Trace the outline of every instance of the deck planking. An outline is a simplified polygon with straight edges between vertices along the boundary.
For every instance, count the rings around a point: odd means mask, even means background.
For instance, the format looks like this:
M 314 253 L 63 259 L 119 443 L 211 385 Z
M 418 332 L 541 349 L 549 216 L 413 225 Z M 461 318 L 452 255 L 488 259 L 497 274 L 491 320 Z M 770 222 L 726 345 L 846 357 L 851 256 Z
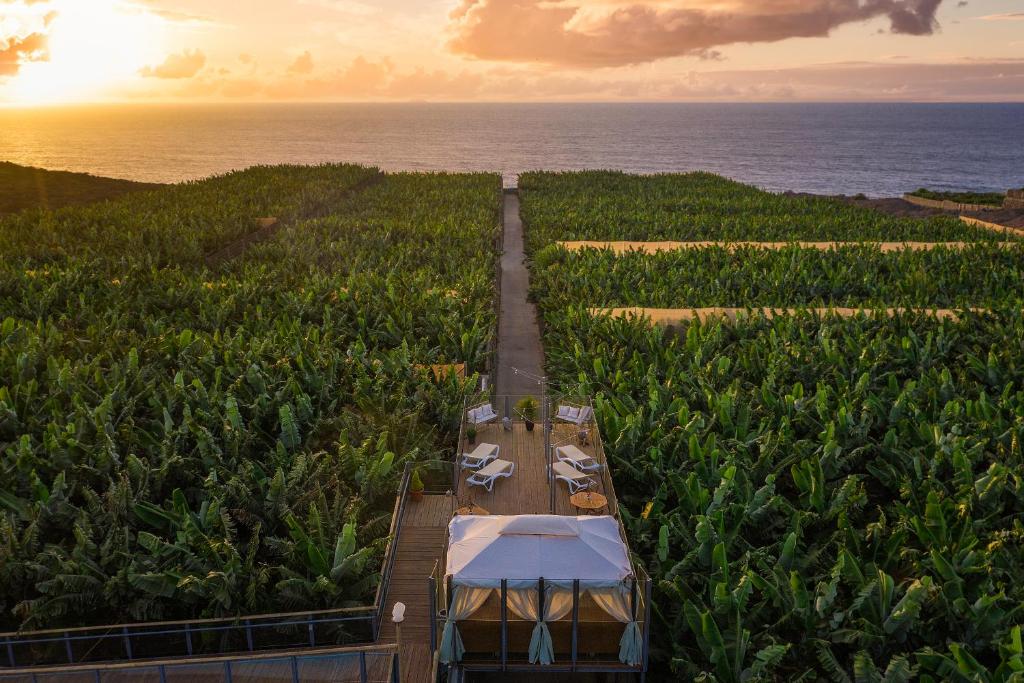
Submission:
M 551 510 L 551 487 L 548 474 L 548 462 L 544 452 L 544 429 L 539 425 L 532 431 L 528 431 L 524 423 L 518 422 L 507 432 L 499 422 L 479 428 L 476 443 L 492 443 L 499 446 L 499 458 L 515 463 L 515 471 L 511 477 L 497 479 L 491 492 L 480 486 L 472 486 L 465 483 L 472 470 L 460 470 L 456 492 L 460 505 L 470 501 L 494 515 L 547 514 L 570 515 L 581 514 L 572 506 L 566 483 L 555 480 L 555 509 Z M 596 426 L 588 425 L 589 440 L 587 445 L 580 444 L 578 438 L 579 429 L 573 424 L 553 424 L 551 442 L 553 446 L 573 444 L 604 464 L 604 456 Z M 599 471 L 592 476 L 597 485 L 590 490 L 607 495 L 611 502 L 615 497 L 606 488 L 606 478 Z M 470 451 L 474 447 L 464 443 L 463 450 Z

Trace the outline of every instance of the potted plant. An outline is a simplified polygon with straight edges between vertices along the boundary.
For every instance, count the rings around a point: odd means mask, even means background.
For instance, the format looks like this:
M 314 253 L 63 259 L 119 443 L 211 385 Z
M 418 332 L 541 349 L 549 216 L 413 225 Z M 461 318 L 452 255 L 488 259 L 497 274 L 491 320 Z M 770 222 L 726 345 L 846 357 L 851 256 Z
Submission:
M 538 404 L 537 400 L 532 397 L 525 397 L 516 403 L 516 410 L 518 415 L 524 420 L 527 431 L 533 432 Z
M 471 425 L 467 427 L 466 433 L 466 437 L 469 444 L 472 445 L 476 443 L 477 432 L 476 427 Z
M 409 489 L 411 501 L 420 501 L 423 497 L 424 485 L 418 468 L 413 470 L 410 481 Z

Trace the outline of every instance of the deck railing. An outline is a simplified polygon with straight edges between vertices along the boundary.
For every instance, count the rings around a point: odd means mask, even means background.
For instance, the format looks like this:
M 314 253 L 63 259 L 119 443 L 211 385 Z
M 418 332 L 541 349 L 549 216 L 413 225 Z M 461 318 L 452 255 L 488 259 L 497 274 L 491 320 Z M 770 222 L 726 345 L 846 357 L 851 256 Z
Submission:
M 110 625 L 0 634 L 0 662 L 8 668 L 91 662 L 216 655 L 235 652 L 252 652 L 278 649 L 348 645 L 372 641 L 375 632 L 376 606 L 280 614 L 257 615 L 234 618 Z
M 404 469 L 397 495 L 389 531 L 389 538 L 381 570 L 381 580 L 378 586 L 374 602 L 375 608 L 375 613 L 373 625 L 373 640 L 377 640 L 385 609 L 391 574 L 395 561 L 395 555 L 401 529 L 401 522 L 404 511 L 413 468 L 413 464 L 407 462 Z
M 268 654 L 236 657 L 199 658 L 187 660 L 155 661 L 84 666 L 66 666 L 0 671 L 0 683 L 122 683 L 126 681 L 153 683 L 187 679 L 193 683 L 207 683 L 262 680 L 289 681 L 293 683 L 329 682 L 357 683 L 400 683 L 399 656 L 394 647 L 351 651 L 328 651 L 313 653 Z

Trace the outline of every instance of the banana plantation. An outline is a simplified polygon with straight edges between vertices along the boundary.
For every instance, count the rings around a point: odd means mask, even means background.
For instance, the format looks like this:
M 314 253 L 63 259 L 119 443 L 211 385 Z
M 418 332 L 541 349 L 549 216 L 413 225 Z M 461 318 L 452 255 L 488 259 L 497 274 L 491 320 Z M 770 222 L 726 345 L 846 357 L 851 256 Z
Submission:
M 403 463 L 447 455 L 473 373 L 487 368 L 495 325 L 493 282 L 501 187 L 498 175 L 389 175 L 353 166 L 260 168 L 88 207 L 14 215 L 0 223 L 6 257 L 0 271 L 0 631 L 332 608 L 372 603 Z M 281 217 L 280 230 L 215 268 L 204 265 L 204 255 L 252 229 L 255 216 Z M 466 362 L 469 378 L 427 376 L 418 365 Z
M 656 652 L 666 679 L 717 681 L 1019 681 L 1024 671 L 1021 625 L 1024 621 L 1024 366 L 1020 274 L 1024 253 L 979 245 L 959 250 L 883 253 L 869 245 L 830 250 L 697 249 L 653 255 L 592 250 L 570 253 L 551 242 L 566 239 L 909 239 L 990 239 L 950 220 L 871 219 L 833 202 L 771 195 L 706 175 L 637 177 L 600 173 L 537 173 L 522 177 L 523 214 L 533 250 L 532 291 L 542 313 L 548 375 L 563 391 L 593 396 L 629 537 L 655 582 Z M 927 314 L 866 312 L 848 319 L 806 312 L 769 319 L 756 313 L 731 321 L 717 319 L 670 328 L 589 313 L 589 306 L 794 306 L 817 304 L 981 307 L 992 309 L 941 321 Z
M 527 245 L 531 252 L 555 240 L 734 240 L 793 241 L 797 240 L 972 241 L 1005 239 L 1001 235 L 966 225 L 954 217 L 942 216 L 925 219 L 891 216 L 829 198 L 769 193 L 710 173 L 631 175 L 615 171 L 522 173 L 519 178 L 523 222 L 529 226 Z
M 591 397 L 635 561 L 654 579 L 651 679 L 718 681 L 1024 681 L 1024 352 L 1024 247 L 948 216 L 920 219 L 886 215 L 827 198 L 772 194 L 707 173 L 643 176 L 593 171 L 520 175 L 521 211 L 551 393 Z M 83 207 L 22 212 L 0 220 L 0 631 L 310 611 L 373 603 L 389 538 L 396 491 L 406 464 L 452 459 L 466 399 L 493 364 L 502 203 L 500 175 L 387 173 L 350 164 L 311 167 L 260 167 Z M 562 247 L 560 240 L 834 240 L 857 243 L 826 249 L 706 246 L 656 254 Z M 794 314 L 696 320 L 671 327 L 592 313 L 593 307 L 797 308 Z M 870 241 L 967 242 L 918 251 L 870 245 Z M 799 309 L 830 306 L 864 307 L 850 318 Z M 883 308 L 957 309 L 951 318 Z M 434 374 L 429 367 L 465 363 L 466 373 Z

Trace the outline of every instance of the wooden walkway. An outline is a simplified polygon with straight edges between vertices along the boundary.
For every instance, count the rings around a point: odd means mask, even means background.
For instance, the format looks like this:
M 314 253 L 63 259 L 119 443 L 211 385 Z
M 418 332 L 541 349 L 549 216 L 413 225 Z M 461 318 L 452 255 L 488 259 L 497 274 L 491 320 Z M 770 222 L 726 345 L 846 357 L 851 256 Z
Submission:
M 408 500 L 397 526 L 398 536 L 379 643 L 395 643 L 397 634 L 390 618 L 392 606 L 399 601 L 406 605 L 406 619 L 401 628 L 400 669 L 402 683 L 432 683 L 435 672 L 430 649 L 430 611 L 429 578 L 438 564 L 443 575 L 448 525 L 459 505 L 473 503 L 496 515 L 549 514 L 553 511 L 543 424 L 530 431 L 519 421 L 507 432 L 499 422 L 478 428 L 476 442 L 498 444 L 501 458 L 516 463 L 513 476 L 497 480 L 491 493 L 480 487 L 466 485 L 469 470 L 459 470 L 451 495 L 427 495 L 418 501 Z M 535 378 L 543 373 L 543 354 L 534 306 L 527 301 L 529 283 L 524 261 L 522 233 L 517 196 L 505 194 L 505 233 L 502 263 L 496 388 L 513 400 L 527 394 L 540 397 L 542 387 Z M 602 470 L 591 475 L 597 484 L 591 490 L 607 495 L 609 506 L 602 512 L 615 514 L 616 501 L 597 427 L 587 424 L 587 444 L 580 444 L 580 428 L 570 424 L 554 424 L 549 438 L 553 446 L 573 444 L 602 463 Z M 564 482 L 555 482 L 554 514 L 577 515 Z M 456 456 L 475 448 L 467 443 L 461 443 Z
M 419 501 L 407 500 L 403 518 L 399 523 L 400 529 L 395 561 L 390 578 L 385 610 L 378 641 L 382 643 L 394 643 L 396 639 L 395 627 L 391 620 L 391 608 L 398 601 L 407 606 L 405 621 L 402 625 L 400 649 L 400 675 L 403 683 L 433 683 L 429 636 L 430 615 L 428 581 L 436 562 L 442 560 L 446 543 L 447 525 L 453 515 L 453 497 L 444 495 L 426 495 Z

